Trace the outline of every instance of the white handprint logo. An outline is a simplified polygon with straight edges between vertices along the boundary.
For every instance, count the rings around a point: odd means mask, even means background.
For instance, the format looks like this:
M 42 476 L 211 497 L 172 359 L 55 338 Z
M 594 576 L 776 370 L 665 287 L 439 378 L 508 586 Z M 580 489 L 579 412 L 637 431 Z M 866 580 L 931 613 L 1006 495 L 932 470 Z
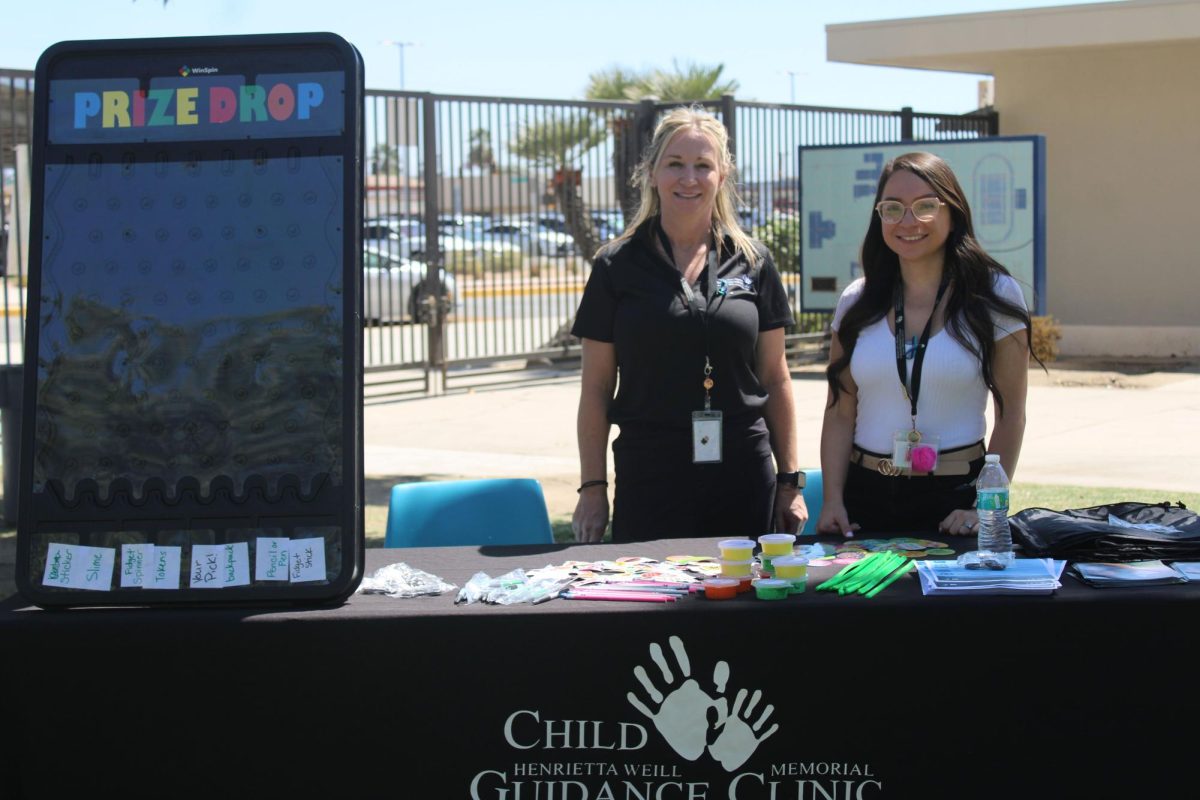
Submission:
M 758 718 L 751 726 L 749 721 L 762 695 L 761 690 L 755 690 L 743 712 L 741 708 L 747 696 L 747 689 L 740 689 L 736 697 L 733 708 L 721 726 L 717 739 L 709 747 L 710 754 L 728 771 L 733 771 L 742 765 L 757 748 L 759 744 L 778 730 L 779 726 L 776 722 L 764 733 L 759 733 L 773 712 L 773 705 L 767 704 Z M 722 698 L 721 703 L 727 702 Z
M 754 723 L 749 722 L 762 696 L 761 690 L 755 690 L 745 708 L 747 689 L 739 690 L 730 711 L 725 691 L 729 676 L 728 663 L 721 661 L 714 667 L 712 679 L 713 695 L 706 692 L 691 674 L 691 665 L 682 641 L 672 635 L 669 645 L 675 661 L 674 669 L 668 662 L 659 643 L 650 644 L 650 655 L 661 676 L 661 690 L 641 664 L 634 669 L 634 674 L 649 697 L 649 707 L 634 691 L 627 694 L 628 701 L 652 722 L 669 745 L 683 758 L 694 762 L 706 751 L 728 771 L 736 770 L 753 754 L 759 744 L 778 730 L 778 724 L 774 724 L 764 733 L 759 734 L 775 708 L 768 704 Z

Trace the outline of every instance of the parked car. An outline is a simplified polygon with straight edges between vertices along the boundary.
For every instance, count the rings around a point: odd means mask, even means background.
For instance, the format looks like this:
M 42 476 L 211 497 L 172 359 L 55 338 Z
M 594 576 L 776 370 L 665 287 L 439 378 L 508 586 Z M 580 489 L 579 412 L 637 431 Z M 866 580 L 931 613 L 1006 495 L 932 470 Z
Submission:
M 372 248 L 403 259 L 425 261 L 427 248 L 424 224 L 413 220 L 375 219 L 364 224 L 363 248 Z M 509 254 L 520 256 L 521 248 L 509 242 L 472 238 L 474 227 L 461 226 L 451 229 L 459 232 L 453 233 L 438 231 L 438 241 L 441 250 L 449 261 L 462 260 L 462 253 L 483 260 Z
M 364 277 L 363 316 L 367 324 L 383 324 L 418 320 L 420 316 L 418 311 L 426 290 L 425 282 L 429 267 L 424 263 L 401 257 L 385 249 L 369 247 L 364 249 L 363 262 Z M 454 276 L 439 268 L 438 275 L 438 292 L 453 311 L 458 300 Z
M 516 247 L 527 256 L 564 256 L 572 254 L 575 248 L 573 238 L 568 234 L 540 228 L 530 221 L 518 218 L 493 221 L 485 224 L 479 229 L 476 240 L 485 243 L 504 243 Z
M 591 211 L 591 217 L 597 233 L 602 241 L 607 241 L 614 238 L 622 233 L 625 227 L 623 213 L 618 209 L 604 209 Z

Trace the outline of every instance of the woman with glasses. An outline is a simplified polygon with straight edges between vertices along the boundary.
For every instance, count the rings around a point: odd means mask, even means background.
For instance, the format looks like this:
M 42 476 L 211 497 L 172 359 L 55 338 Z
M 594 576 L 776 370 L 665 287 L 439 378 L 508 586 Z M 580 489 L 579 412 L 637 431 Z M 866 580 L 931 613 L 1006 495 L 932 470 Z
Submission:
M 607 448 L 611 423 L 621 427 L 613 446 L 616 481 L 611 533 L 615 542 L 686 536 L 754 536 L 772 531 L 795 532 L 807 519 L 797 462 L 793 398 L 784 349 L 784 329 L 793 319 L 781 278 L 764 247 L 741 230 L 736 213 L 735 173 L 725 128 L 717 118 L 697 108 L 681 108 L 664 115 L 633 178 L 640 191 L 639 208 L 625 232 L 599 251 L 572 328 L 582 340 L 582 376 L 577 428 L 582 477 L 573 526 L 578 541 L 599 541 L 609 522 Z
M 1019 283 L 975 240 L 970 209 L 960 184 L 945 161 L 930 153 L 914 152 L 893 159 L 883 168 L 861 256 L 863 277 L 848 285 L 835 310 L 828 377 L 829 392 L 821 439 L 824 503 L 817 528 L 825 533 L 938 531 L 955 535 L 973 535 L 978 528 L 973 482 L 984 464 L 985 407 L 990 393 L 996 420 L 985 451 L 997 453 L 1010 480 L 1015 472 L 1024 434 L 1030 320 Z

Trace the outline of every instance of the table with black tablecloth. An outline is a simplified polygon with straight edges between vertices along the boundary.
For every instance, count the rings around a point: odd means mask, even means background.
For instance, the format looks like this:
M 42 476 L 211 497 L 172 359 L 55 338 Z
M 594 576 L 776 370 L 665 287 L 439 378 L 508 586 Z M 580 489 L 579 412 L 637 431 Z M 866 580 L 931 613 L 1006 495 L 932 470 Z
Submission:
M 77 797 L 111 786 L 127 796 L 479 798 L 483 800 L 595 800 L 605 798 L 783 800 L 933 797 L 1145 797 L 1168 785 L 1190 794 L 1192 723 L 1198 711 L 1191 659 L 1199 639 L 1200 586 L 1097 590 L 1068 577 L 1053 597 L 923 597 L 914 572 L 871 599 L 813 591 L 841 566 L 810 569 L 808 591 L 782 601 L 685 599 L 669 604 L 553 600 L 536 606 L 454 605 L 454 594 L 406 599 L 357 595 L 337 608 L 177 608 L 41 611 L 10 598 L 0 609 L 5 732 L 16 740 L 0 751 L 0 797 Z M 399 560 L 461 586 L 472 574 L 629 556 L 716 555 L 716 541 L 704 539 L 624 545 L 368 550 L 367 573 Z

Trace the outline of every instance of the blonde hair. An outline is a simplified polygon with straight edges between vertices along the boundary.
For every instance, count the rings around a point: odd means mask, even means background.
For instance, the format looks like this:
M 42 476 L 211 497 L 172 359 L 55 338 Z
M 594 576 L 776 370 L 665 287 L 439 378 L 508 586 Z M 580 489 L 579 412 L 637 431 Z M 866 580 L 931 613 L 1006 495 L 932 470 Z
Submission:
M 763 258 L 754 240 L 741 229 L 736 212 L 739 199 L 736 187 L 736 168 L 730 151 L 728 134 L 723 124 L 715 117 L 697 105 L 675 108 L 662 117 L 656 126 L 651 140 L 631 179 L 631 184 L 640 190 L 639 204 L 632 220 L 621 235 L 599 248 L 597 256 L 609 255 L 630 239 L 643 224 L 660 213 L 660 201 L 656 190 L 651 184 L 651 177 L 662 159 L 669 143 L 676 134 L 688 129 L 696 130 L 710 140 L 718 154 L 719 170 L 723 180 L 715 198 L 712 223 L 712 232 L 719 246 L 727 235 L 732 240 L 735 252 L 742 254 L 753 267 Z

